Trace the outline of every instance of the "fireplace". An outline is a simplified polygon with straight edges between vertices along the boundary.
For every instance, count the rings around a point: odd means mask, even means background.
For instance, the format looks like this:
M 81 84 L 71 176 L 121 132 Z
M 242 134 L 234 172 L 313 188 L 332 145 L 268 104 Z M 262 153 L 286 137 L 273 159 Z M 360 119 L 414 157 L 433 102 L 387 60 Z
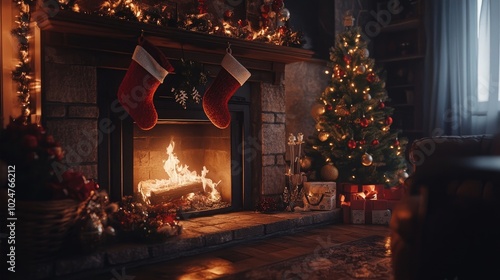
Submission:
M 154 97 L 154 103 L 159 117 L 158 122 L 151 130 L 140 129 L 117 103 L 116 93 L 126 71 L 110 69 L 98 69 L 97 85 L 99 112 L 99 124 L 108 121 L 117 125 L 102 141 L 98 147 L 99 153 L 99 181 L 108 188 L 112 199 L 117 200 L 124 196 L 133 195 L 151 205 L 166 204 L 189 216 L 240 210 L 250 208 L 252 203 L 251 170 L 250 159 L 245 156 L 245 149 L 250 133 L 250 85 L 245 85 L 238 90 L 229 102 L 229 108 L 231 115 L 231 125 L 225 129 L 216 128 L 206 117 L 200 104 L 194 103 L 187 105 L 184 110 L 169 93 L 171 89 L 167 81 L 156 90 Z
M 38 23 L 41 29 L 42 87 L 42 122 L 62 144 L 70 159 L 68 166 L 84 173 L 88 178 L 97 180 L 102 189 L 107 190 L 112 200 L 116 201 L 127 195 L 135 195 L 140 181 L 166 179 L 160 164 L 168 157 L 166 151 L 172 139 L 175 144 L 174 151 L 181 163 L 200 174 L 205 166 L 211 179 L 219 184 L 223 206 L 206 211 L 237 211 L 241 209 L 254 210 L 259 198 L 266 196 L 280 196 L 285 185 L 286 121 L 286 106 L 284 80 L 285 64 L 310 60 L 313 53 L 307 50 L 223 37 L 171 28 L 151 26 L 147 24 L 108 19 L 93 15 L 69 13 L 62 11 L 55 16 L 45 19 Z M 185 110 L 168 95 L 167 83 L 159 87 L 155 94 L 155 105 L 160 119 L 153 131 L 139 131 L 132 120 L 119 104 L 116 96 L 118 88 L 131 61 L 131 55 L 142 32 L 174 62 L 184 58 L 202 63 L 212 80 L 220 69 L 220 65 L 229 42 L 234 57 L 251 72 L 251 77 L 236 93 L 229 102 L 232 119 L 230 127 L 225 130 L 214 129 L 206 117 L 200 104 L 189 104 Z M 225 143 L 224 146 L 207 146 L 211 141 Z M 214 162 L 219 160 L 224 167 L 216 167 Z M 144 147 L 146 141 L 153 146 Z M 152 135 L 158 130 L 159 135 Z

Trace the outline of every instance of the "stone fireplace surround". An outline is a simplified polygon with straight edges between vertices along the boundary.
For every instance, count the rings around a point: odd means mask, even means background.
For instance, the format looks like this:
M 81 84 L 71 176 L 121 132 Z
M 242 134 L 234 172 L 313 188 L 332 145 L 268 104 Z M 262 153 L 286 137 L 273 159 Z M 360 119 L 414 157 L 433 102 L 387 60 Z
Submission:
M 100 178 L 104 172 L 102 166 L 108 167 L 103 160 L 113 161 L 124 160 L 120 155 L 104 159 L 99 145 L 106 143 L 115 128 L 120 125 L 102 117 L 99 107 L 98 84 L 98 73 L 103 69 L 111 69 L 126 70 L 131 60 L 131 56 L 139 35 L 143 32 L 146 37 L 164 51 L 168 58 L 174 60 L 182 57 L 202 62 L 209 73 L 215 74 L 220 70 L 219 64 L 229 43 L 233 54 L 252 74 L 247 83 L 250 85 L 250 126 L 249 136 L 259 144 L 253 148 L 260 153 L 251 163 L 252 192 L 254 196 L 280 195 L 286 180 L 283 174 L 285 170 L 286 136 L 285 125 L 285 92 L 283 83 L 285 64 L 311 59 L 313 53 L 308 50 L 273 45 L 187 31 L 174 28 L 159 27 L 83 14 L 62 11 L 56 15 L 38 23 L 41 30 L 42 88 L 42 122 L 62 144 L 66 152 L 67 165 L 83 172 L 89 178 L 96 178 L 102 187 L 110 191 L 110 196 L 115 199 L 128 194 L 122 187 L 112 186 L 108 178 Z M 116 100 L 109 106 L 117 106 Z M 254 205 L 246 204 L 247 208 Z
M 42 89 L 42 122 L 66 150 L 66 158 L 69 166 L 83 172 L 87 177 L 96 179 L 102 187 L 110 192 L 110 196 L 115 200 L 128 193 L 122 184 L 112 187 L 108 177 L 102 178 L 109 161 L 124 161 L 122 154 L 103 154 L 105 144 L 109 145 L 114 126 L 121 127 L 119 122 L 113 123 L 103 116 L 100 92 L 99 72 L 111 70 L 126 71 L 138 36 L 143 32 L 156 45 L 160 47 L 172 61 L 182 57 L 204 63 L 207 70 L 213 75 L 219 71 L 219 65 L 229 42 L 235 57 L 252 73 L 247 83 L 250 89 L 250 126 L 247 132 L 258 155 L 249 162 L 251 173 L 247 175 L 252 192 L 252 198 L 243 204 L 243 209 L 229 213 L 183 221 L 184 230 L 183 234 L 163 244 L 117 244 L 90 254 L 64 256 L 29 267 L 30 279 L 84 279 L 96 273 L 193 254 L 232 244 L 300 230 L 312 226 L 340 221 L 339 208 L 332 211 L 281 213 L 266 215 L 253 212 L 256 200 L 261 196 L 281 196 L 285 182 L 286 137 L 288 132 L 285 125 L 290 119 L 299 124 L 294 128 L 314 127 L 306 122 L 310 110 L 302 110 L 314 99 L 304 102 L 303 91 L 320 92 L 312 81 L 321 71 L 308 69 L 302 62 L 312 61 L 312 51 L 266 44 L 154 26 L 61 11 L 57 15 L 38 22 L 41 33 L 41 49 Z M 292 73 L 292 79 L 304 79 L 304 88 L 293 88 L 292 104 L 287 104 L 284 85 L 285 65 L 299 62 L 297 73 Z M 291 106 L 296 114 L 290 117 L 286 112 Z

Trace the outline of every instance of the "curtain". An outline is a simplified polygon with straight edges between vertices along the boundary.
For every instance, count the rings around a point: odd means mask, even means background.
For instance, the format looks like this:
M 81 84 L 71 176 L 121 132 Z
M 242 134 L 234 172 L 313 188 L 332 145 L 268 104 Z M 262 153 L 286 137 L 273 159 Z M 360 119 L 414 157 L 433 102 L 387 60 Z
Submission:
M 498 22 L 500 13 L 498 9 L 499 0 L 482 0 L 481 12 L 478 14 L 478 0 L 427 0 L 426 27 L 427 41 L 425 70 L 424 77 L 424 129 L 428 135 L 462 135 L 496 133 L 499 127 L 498 84 L 499 53 L 498 42 L 500 26 Z M 484 102 L 484 95 L 488 95 L 488 101 Z M 481 90 L 483 100 L 479 99 Z
M 479 9 L 478 32 L 478 105 L 477 113 L 473 118 L 473 133 L 493 133 L 500 132 L 500 119 L 499 115 L 500 105 L 500 91 L 499 87 L 500 69 L 500 1 L 496 0 L 482 0 Z

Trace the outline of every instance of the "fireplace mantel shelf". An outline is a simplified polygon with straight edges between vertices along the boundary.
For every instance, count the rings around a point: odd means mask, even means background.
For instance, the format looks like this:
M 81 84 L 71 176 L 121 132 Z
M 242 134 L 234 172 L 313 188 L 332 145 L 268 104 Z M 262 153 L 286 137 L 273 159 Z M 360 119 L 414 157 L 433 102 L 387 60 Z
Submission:
M 43 31 L 52 31 L 67 34 L 95 38 L 105 38 L 105 40 L 117 40 L 114 51 L 127 53 L 130 49 L 124 49 L 119 42 L 124 41 L 136 42 L 141 33 L 159 47 L 182 50 L 184 52 L 204 53 L 208 56 L 212 54 L 224 55 L 229 44 L 230 44 L 233 56 L 237 57 L 260 61 L 274 62 L 282 64 L 304 61 L 313 60 L 313 51 L 299 48 L 282 46 L 272 44 L 216 35 L 170 27 L 166 27 L 145 23 L 127 21 L 104 16 L 94 15 L 61 10 L 54 17 L 47 17 L 37 20 L 38 27 Z

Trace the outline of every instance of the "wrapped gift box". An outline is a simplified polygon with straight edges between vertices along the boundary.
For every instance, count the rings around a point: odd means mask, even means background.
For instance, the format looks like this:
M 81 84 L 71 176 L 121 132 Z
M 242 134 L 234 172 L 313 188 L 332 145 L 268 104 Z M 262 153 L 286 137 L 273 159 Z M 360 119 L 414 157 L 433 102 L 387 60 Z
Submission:
M 388 200 L 399 200 L 403 197 L 404 193 L 404 187 L 400 186 L 396 186 L 398 187 L 385 188 L 383 191 L 384 198 Z
M 350 220 L 352 224 L 365 224 L 365 205 L 366 201 L 362 199 L 358 199 L 360 200 L 354 200 L 350 202 Z
M 384 197 L 384 184 L 374 184 L 366 185 L 358 184 L 342 183 L 339 184 L 341 192 L 346 196 L 346 201 L 350 201 L 356 199 L 360 196 L 364 199 L 379 199 Z
M 351 209 L 350 205 L 346 203 L 341 205 L 343 218 L 343 223 L 346 224 L 350 224 L 351 222 Z
M 372 224 L 387 225 L 389 225 L 391 218 L 391 211 L 388 209 L 384 210 L 372 210 L 371 213 Z
M 350 217 L 351 219 L 351 223 L 354 224 L 365 224 L 365 210 L 361 210 L 351 209 Z
M 344 194 L 355 193 L 360 192 L 359 188 L 360 187 L 356 184 L 343 183 L 342 186 L 342 191 Z
M 309 208 L 311 210 L 331 210 L 336 208 L 336 182 L 304 182 L 304 196 L 303 198 L 304 206 Z

